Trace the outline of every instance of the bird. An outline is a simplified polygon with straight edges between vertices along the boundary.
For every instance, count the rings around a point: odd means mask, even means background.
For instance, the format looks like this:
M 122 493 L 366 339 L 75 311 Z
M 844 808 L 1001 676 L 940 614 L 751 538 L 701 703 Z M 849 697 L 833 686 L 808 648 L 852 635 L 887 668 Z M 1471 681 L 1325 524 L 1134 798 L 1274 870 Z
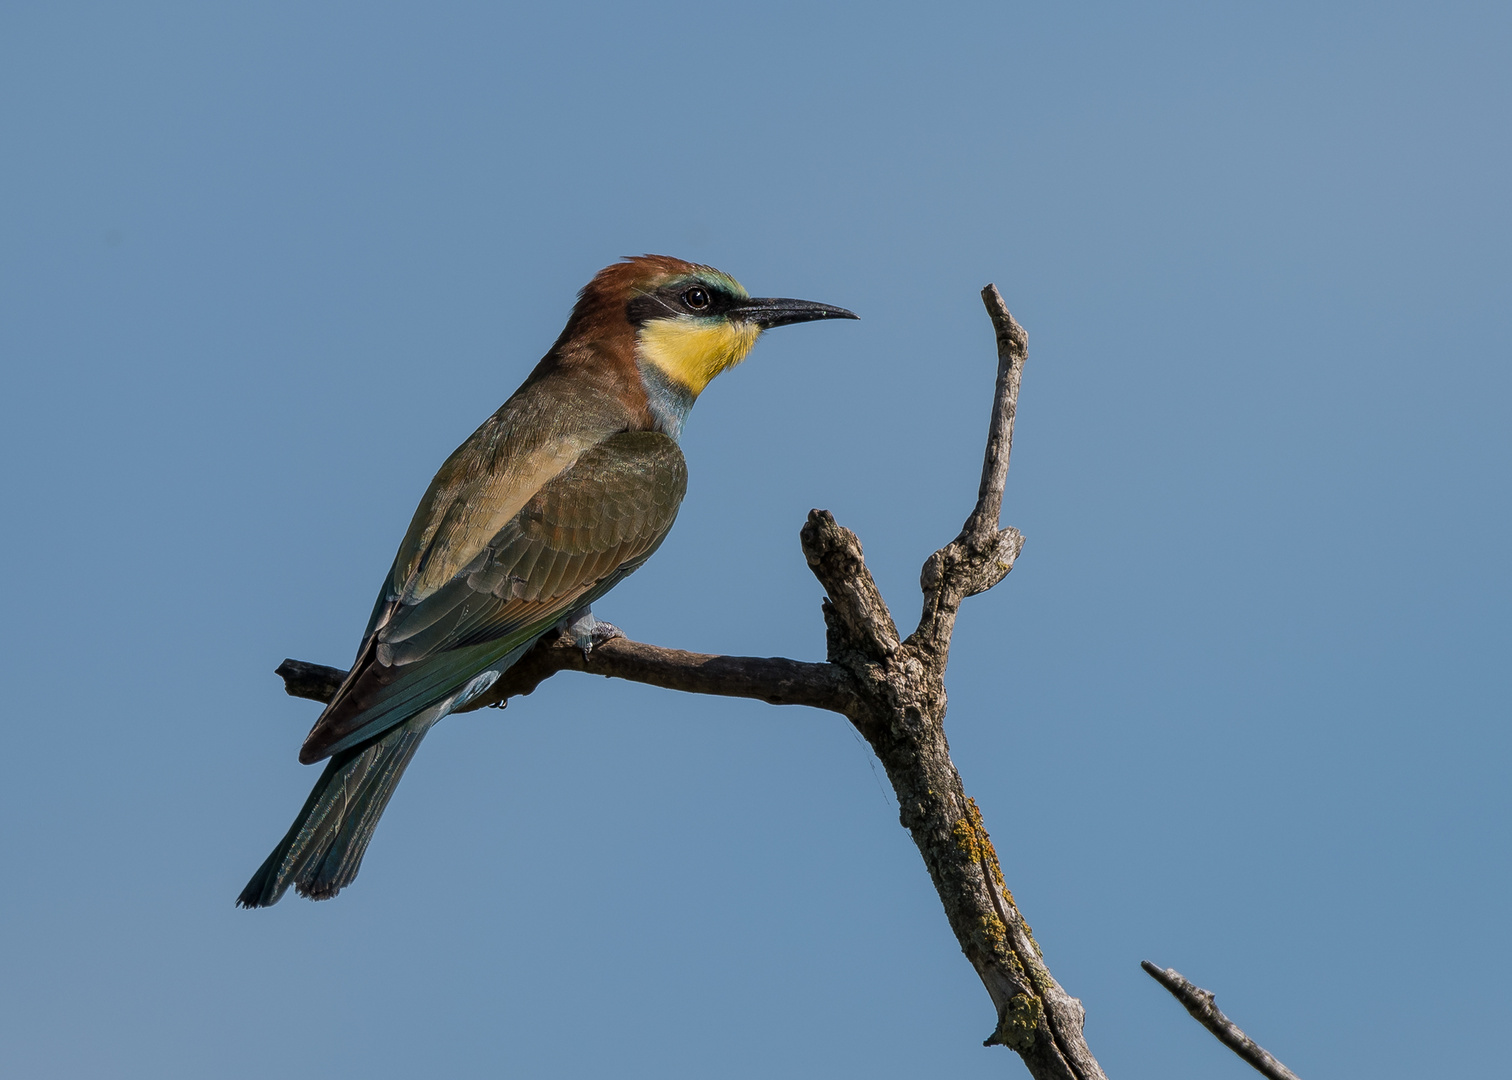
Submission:
M 424 737 L 439 720 L 477 699 L 544 634 L 560 629 L 586 652 L 622 633 L 593 615 L 591 605 L 647 561 L 669 532 L 687 488 L 687 467 L 678 443 L 690 409 L 714 377 L 742 362 L 765 330 L 815 320 L 859 318 L 842 307 L 785 298 L 752 298 L 734 278 L 711 267 L 661 255 L 630 256 L 601 270 L 581 289 L 563 331 L 518 389 L 442 464 L 420 501 L 374 604 L 353 665 L 301 745 L 300 763 L 328 762 L 291 827 L 236 899 L 240 908 L 270 907 L 292 887 L 311 900 L 331 898 L 355 879 L 380 816 Z

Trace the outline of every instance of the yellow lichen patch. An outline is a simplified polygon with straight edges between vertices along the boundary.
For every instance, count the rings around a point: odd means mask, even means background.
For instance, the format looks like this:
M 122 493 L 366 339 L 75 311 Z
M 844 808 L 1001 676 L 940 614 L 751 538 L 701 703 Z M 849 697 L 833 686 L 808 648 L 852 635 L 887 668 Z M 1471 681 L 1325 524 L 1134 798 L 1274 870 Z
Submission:
M 1025 1052 L 1033 1046 L 1038 1025 L 1043 1015 L 1043 1004 L 1039 998 L 1026 994 L 1017 994 L 1012 997 L 1003 1010 L 996 1029 L 984 1045 L 1003 1045 L 1017 1052 Z
M 638 338 L 639 357 L 653 365 L 664 375 L 697 396 L 715 376 L 741 362 L 753 347 L 762 330 L 752 322 L 715 318 L 675 317 L 651 319 L 641 327 Z
M 1006 928 L 1002 921 L 994 913 L 989 913 L 980 917 L 978 921 L 978 936 L 994 954 L 1002 954 L 1006 948 L 1007 937 Z
M 977 840 L 976 832 L 968 818 L 961 818 L 955 825 L 952 831 L 957 848 L 969 859 L 975 862 L 981 860 L 981 850 Z
M 984 873 L 1009 905 L 1017 905 L 1005 881 L 997 855 L 984 825 L 980 811 L 973 798 L 966 798 L 966 814 L 953 825 L 952 834 L 958 850 L 982 867 Z M 1035 948 L 1039 950 L 1028 924 L 1024 921 L 1023 926 Z

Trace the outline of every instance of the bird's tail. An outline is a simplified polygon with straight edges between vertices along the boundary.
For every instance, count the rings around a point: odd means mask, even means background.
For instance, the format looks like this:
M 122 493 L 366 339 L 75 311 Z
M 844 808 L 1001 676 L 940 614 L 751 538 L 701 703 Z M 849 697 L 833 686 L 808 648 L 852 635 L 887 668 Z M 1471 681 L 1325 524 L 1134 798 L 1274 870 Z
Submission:
M 249 908 L 269 906 L 277 902 L 292 883 L 300 894 L 317 900 L 330 898 L 355 878 L 377 823 L 416 749 L 437 718 L 425 711 L 371 741 L 333 755 L 289 831 L 237 898 L 238 906 Z

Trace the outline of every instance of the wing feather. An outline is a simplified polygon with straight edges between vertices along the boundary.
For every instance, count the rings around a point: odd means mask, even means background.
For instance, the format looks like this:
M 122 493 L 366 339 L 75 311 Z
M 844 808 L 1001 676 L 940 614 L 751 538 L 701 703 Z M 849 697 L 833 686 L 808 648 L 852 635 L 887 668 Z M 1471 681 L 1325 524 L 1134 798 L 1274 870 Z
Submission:
M 358 665 L 308 736 L 300 759 L 312 761 L 370 738 L 456 693 L 484 670 L 501 670 L 569 612 L 592 602 L 652 555 L 672 525 L 686 487 L 686 464 L 674 440 L 656 432 L 625 432 L 610 437 L 584 452 L 572 465 L 548 480 L 494 536 L 483 550 L 451 578 L 422 599 L 394 603 L 365 644 Z

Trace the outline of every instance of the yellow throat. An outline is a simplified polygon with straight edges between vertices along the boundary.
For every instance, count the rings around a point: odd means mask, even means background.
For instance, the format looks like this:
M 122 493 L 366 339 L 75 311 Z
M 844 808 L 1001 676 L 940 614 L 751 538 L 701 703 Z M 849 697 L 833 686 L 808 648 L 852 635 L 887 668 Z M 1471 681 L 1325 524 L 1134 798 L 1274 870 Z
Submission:
M 762 330 L 757 326 L 747 322 L 713 318 L 676 317 L 650 320 L 639 329 L 638 352 L 641 359 L 651 364 L 665 376 L 697 396 L 715 376 L 741 362 L 751 350 Z

